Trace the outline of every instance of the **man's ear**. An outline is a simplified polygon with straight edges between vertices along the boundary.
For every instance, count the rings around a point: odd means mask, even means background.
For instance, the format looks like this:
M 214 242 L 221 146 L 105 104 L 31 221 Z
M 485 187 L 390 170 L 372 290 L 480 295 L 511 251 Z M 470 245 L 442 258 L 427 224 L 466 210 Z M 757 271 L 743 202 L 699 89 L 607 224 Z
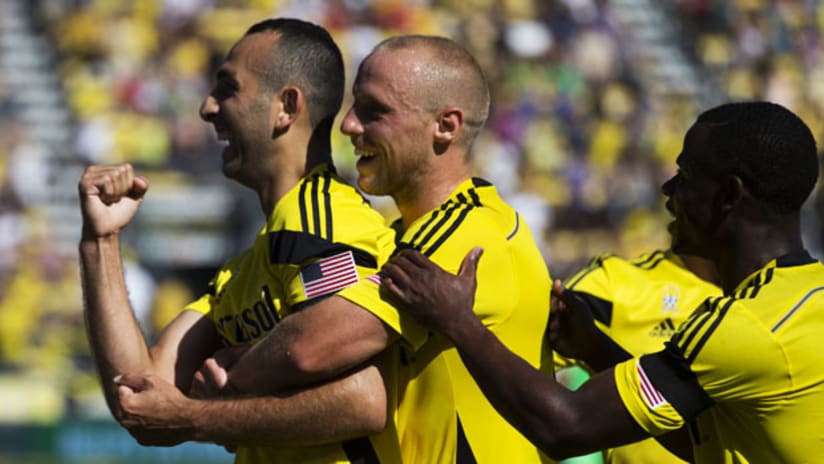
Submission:
M 456 107 L 449 107 L 442 110 L 437 116 L 434 136 L 434 140 L 437 145 L 442 145 L 454 142 L 458 137 L 463 129 L 464 117 L 463 110 Z
M 718 194 L 720 212 L 727 213 L 733 210 L 749 193 L 742 179 L 736 175 L 731 174 L 724 177 L 721 182 Z
M 292 86 L 282 88 L 277 98 L 273 98 L 272 103 L 272 111 L 275 119 L 273 122 L 274 128 L 276 132 L 281 132 L 287 129 L 298 117 L 303 110 L 305 105 L 303 93 L 299 88 Z

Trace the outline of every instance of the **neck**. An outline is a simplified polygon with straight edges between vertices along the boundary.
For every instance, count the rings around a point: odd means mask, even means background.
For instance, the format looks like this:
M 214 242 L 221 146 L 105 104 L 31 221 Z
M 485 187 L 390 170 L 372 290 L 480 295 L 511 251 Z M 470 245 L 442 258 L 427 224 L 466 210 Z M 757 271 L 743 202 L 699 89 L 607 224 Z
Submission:
M 682 254 L 678 256 L 682 259 L 686 268 L 703 280 L 716 285 L 720 285 L 720 277 L 713 261 L 693 255 L 686 255 Z
M 401 216 L 404 231 L 408 229 L 414 221 L 441 205 L 454 191 L 461 183 L 471 177 L 471 169 L 468 163 L 464 162 L 450 166 L 439 166 L 420 179 L 417 185 L 409 185 L 405 191 L 394 194 L 393 196 Z M 456 157 L 460 156 L 461 160 L 465 159 L 465 154 L 455 153 Z
M 262 186 L 257 191 L 262 211 L 265 217 L 269 217 L 278 201 L 284 196 L 305 176 L 313 169 L 321 164 L 332 164 L 330 143 L 328 130 L 324 136 L 319 130 L 315 130 L 309 138 L 304 137 L 300 142 L 293 140 L 284 140 L 281 149 L 277 150 L 269 169 L 269 176 Z M 306 147 L 304 150 L 299 147 Z
M 728 243 L 721 245 L 716 264 L 721 280 L 721 285 L 725 294 L 731 294 L 742 281 L 772 260 L 795 251 L 799 251 L 804 248 L 800 230 L 800 218 L 797 213 L 770 223 L 757 224 L 748 224 L 738 227 Z

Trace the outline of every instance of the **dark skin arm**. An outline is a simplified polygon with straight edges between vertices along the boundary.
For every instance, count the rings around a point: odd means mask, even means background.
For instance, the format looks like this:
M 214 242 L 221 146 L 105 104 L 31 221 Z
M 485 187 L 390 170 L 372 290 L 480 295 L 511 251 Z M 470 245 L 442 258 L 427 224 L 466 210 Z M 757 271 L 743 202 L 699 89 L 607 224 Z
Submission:
M 585 302 L 572 291 L 565 289 L 560 280 L 553 282 L 553 292 L 551 298 L 551 309 L 547 334 L 551 347 L 566 357 L 581 360 L 596 372 L 601 372 L 634 357 L 599 329 L 595 324 L 591 313 L 586 307 Z M 692 444 L 687 430 L 683 428 L 654 438 L 672 453 L 689 463 L 693 461 Z
M 414 250 L 406 250 L 387 263 L 382 270 L 384 287 L 397 299 L 405 310 L 423 324 L 446 335 L 456 346 L 464 363 L 496 410 L 531 441 L 554 459 L 561 459 L 640 440 L 649 436 L 627 412 L 618 395 L 611 368 L 599 374 L 576 391 L 570 391 L 510 351 L 481 323 L 472 310 L 476 285 L 475 273 L 481 250 L 476 248 L 464 259 L 458 276 L 449 274 Z M 593 422 L 591 411 L 599 411 L 599 419 Z
M 565 289 L 560 281 L 556 280 L 553 284 L 553 289 L 547 336 L 551 347 L 565 357 L 583 361 L 596 372 L 601 372 L 621 362 L 631 359 L 633 356 L 595 326 L 591 312 L 586 308 L 586 304 L 573 291 Z

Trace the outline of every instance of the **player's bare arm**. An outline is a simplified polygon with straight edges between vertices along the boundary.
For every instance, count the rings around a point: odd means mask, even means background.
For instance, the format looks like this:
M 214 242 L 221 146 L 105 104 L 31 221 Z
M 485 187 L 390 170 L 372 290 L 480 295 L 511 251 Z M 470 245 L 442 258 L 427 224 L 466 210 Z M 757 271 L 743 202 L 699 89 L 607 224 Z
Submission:
M 334 378 L 349 370 L 370 360 L 397 339 L 398 335 L 377 317 L 362 307 L 338 296 L 332 296 L 286 318 L 261 341 L 246 352 L 229 372 L 229 382 L 233 388 L 243 392 L 264 394 L 308 386 Z M 263 364 L 268 369 L 259 369 Z
M 205 357 L 218 347 L 218 339 L 213 327 L 199 314 L 186 311 L 165 329 L 154 346 L 148 347 L 131 309 L 123 275 L 118 235 L 133 219 L 150 183 L 145 177 L 135 175 L 131 164 L 113 166 L 89 166 L 78 183 L 83 221 L 83 231 L 79 248 L 87 332 L 108 405 L 117 418 L 120 414 L 113 377 L 128 372 L 153 373 L 187 390 L 193 373 Z
M 383 267 L 383 285 L 411 315 L 430 328 L 441 331 L 454 342 L 464 362 L 489 400 L 504 417 L 551 457 L 558 459 L 582 454 L 638 440 L 648 436 L 624 408 L 617 391 L 611 368 L 598 374 L 577 391 L 570 391 L 511 352 L 472 313 L 475 288 L 475 271 L 481 252 L 474 248 L 466 257 L 457 276 L 448 273 L 414 250 L 404 251 Z M 601 412 L 598 422 L 590 420 L 593 409 Z
M 557 279 L 553 284 L 548 329 L 546 335 L 552 348 L 568 358 L 581 360 L 596 372 L 602 372 L 621 362 L 631 359 L 632 355 L 598 328 L 595 324 L 591 312 L 586 308 L 583 300 L 576 295 L 574 291 L 565 289 L 561 281 Z M 691 462 L 693 458 L 691 442 L 687 430 L 683 428 L 655 438 L 660 444 L 685 461 Z
M 388 417 L 386 392 L 382 370 L 383 366 L 379 359 L 341 378 L 312 388 L 275 395 L 256 397 L 227 397 L 205 400 L 188 397 L 163 378 L 152 375 L 127 374 L 117 378 L 119 401 L 123 411 L 122 423 L 139 442 L 144 445 L 167 446 L 186 441 L 198 441 L 247 446 L 304 446 L 334 443 L 383 431 Z
M 547 337 L 551 347 L 560 354 L 568 358 L 581 360 L 596 372 L 600 372 L 621 362 L 631 359 L 632 355 L 625 350 L 597 327 L 590 311 L 586 308 L 583 300 L 576 295 L 574 291 L 565 289 L 561 281 L 556 279 L 553 283 L 551 302 L 551 308 L 547 333 Z

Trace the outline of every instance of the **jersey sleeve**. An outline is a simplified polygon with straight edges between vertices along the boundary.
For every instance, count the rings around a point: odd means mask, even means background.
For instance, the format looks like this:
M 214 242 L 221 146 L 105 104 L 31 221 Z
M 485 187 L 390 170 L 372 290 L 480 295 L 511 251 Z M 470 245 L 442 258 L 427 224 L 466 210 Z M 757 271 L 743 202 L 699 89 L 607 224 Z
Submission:
M 221 292 L 223 288 L 233 277 L 233 271 L 240 260 L 242 256 L 237 256 L 226 262 L 218 271 L 209 282 L 207 292 L 194 301 L 185 306 L 183 310 L 192 310 L 211 317 L 213 311 L 216 304 L 217 295 Z
M 429 335 L 427 330 L 395 307 L 390 301 L 386 292 L 381 290 L 380 279 L 376 274 L 363 279 L 357 283 L 338 292 L 338 296 L 342 297 L 370 312 L 380 319 L 402 337 L 415 351 L 427 341 Z
M 616 366 L 615 379 L 622 401 L 639 424 L 650 433 L 657 434 L 680 427 L 686 421 L 690 421 L 711 405 L 721 402 L 758 400 L 764 386 L 780 383 L 785 361 L 781 350 L 759 319 L 733 298 L 708 298 L 697 311 L 682 325 L 663 350 Z
M 347 186 L 339 191 L 332 191 L 329 198 L 316 194 L 320 206 L 308 210 L 317 212 L 318 221 L 310 214 L 303 231 L 298 233 L 302 249 L 298 259 L 291 258 L 297 266 L 287 267 L 279 266 L 272 272 L 279 272 L 278 280 L 285 283 L 288 305 L 297 310 L 312 301 L 335 293 L 356 283 L 377 272 L 379 268 L 388 258 L 394 247 L 394 232 L 386 226 L 383 217 L 373 210 Z M 279 251 L 290 247 L 279 246 Z

